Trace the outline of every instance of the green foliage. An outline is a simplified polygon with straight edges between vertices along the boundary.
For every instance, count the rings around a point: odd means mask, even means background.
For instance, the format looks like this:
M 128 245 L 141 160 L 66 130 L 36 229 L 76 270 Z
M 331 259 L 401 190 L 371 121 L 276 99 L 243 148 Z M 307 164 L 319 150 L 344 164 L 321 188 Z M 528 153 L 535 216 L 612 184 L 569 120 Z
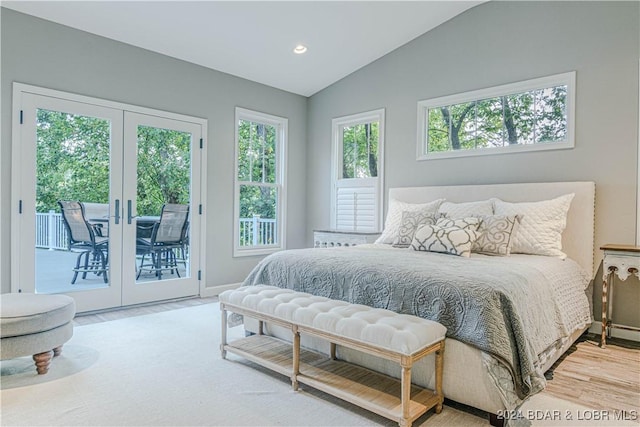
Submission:
M 567 86 L 559 86 L 549 88 L 469 102 L 428 109 L 428 152 L 436 152 L 491 147 L 518 144 L 529 144 L 560 141 L 566 139 L 566 106 Z
M 190 177 L 191 169 L 190 158 L 191 134 L 185 132 L 142 126 L 138 126 L 138 152 L 137 156 L 138 164 L 137 211 L 138 215 L 160 215 L 163 204 L 168 203 L 190 204 Z
M 360 178 L 377 177 L 378 153 L 379 131 L 379 122 L 372 122 L 343 127 L 342 133 L 343 153 L 343 178 Z
M 109 193 L 109 162 L 110 122 L 103 119 L 73 115 L 65 113 L 38 109 L 37 118 L 37 151 L 36 155 L 37 167 L 36 212 L 59 211 L 57 200 L 78 200 L 87 202 L 108 203 Z
M 238 123 L 238 180 L 244 183 L 240 187 L 240 218 L 249 218 L 256 216 L 266 219 L 275 219 L 276 215 L 278 192 L 275 186 L 276 182 L 277 154 L 276 150 L 277 144 L 277 129 L 273 126 L 241 119 Z
M 78 200 L 84 202 L 109 203 L 110 133 L 110 121 L 103 119 L 45 110 L 37 110 L 37 173 L 36 212 L 59 211 L 57 200 Z M 140 126 L 138 132 L 137 206 L 139 215 L 158 215 L 164 203 L 189 203 L 190 159 L 191 135 L 184 132 Z

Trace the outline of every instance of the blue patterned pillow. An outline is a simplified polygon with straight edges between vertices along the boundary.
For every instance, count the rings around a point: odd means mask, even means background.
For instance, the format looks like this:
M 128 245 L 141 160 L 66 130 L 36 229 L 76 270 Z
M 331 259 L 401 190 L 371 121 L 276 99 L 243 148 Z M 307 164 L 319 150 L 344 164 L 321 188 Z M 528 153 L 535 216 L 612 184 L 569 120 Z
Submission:
M 473 244 L 478 236 L 478 232 L 472 227 L 464 228 L 452 226 L 450 227 L 443 227 L 436 225 L 423 225 L 417 230 L 411 243 L 411 249 L 418 251 L 424 251 L 444 253 L 460 256 L 469 257 Z

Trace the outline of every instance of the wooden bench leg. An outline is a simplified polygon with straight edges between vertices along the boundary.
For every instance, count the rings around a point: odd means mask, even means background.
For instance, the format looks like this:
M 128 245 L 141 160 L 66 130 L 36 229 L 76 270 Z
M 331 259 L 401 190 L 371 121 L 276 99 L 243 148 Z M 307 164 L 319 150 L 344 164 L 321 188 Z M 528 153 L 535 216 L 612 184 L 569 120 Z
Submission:
M 402 367 L 401 382 L 401 396 L 402 414 L 402 418 L 399 422 L 400 427 L 411 427 L 412 423 L 410 419 L 411 386 L 411 361 L 404 358 L 401 363 Z
M 296 325 L 292 325 L 293 339 L 293 350 L 292 373 L 291 379 L 292 383 L 292 387 L 294 391 L 297 391 L 299 386 L 298 382 L 297 377 L 299 373 L 300 359 L 300 334 Z
M 436 351 L 436 363 L 436 393 L 439 398 L 439 402 L 436 407 L 435 411 L 437 415 L 442 412 L 443 408 L 444 397 L 443 392 L 442 386 L 443 380 L 443 365 L 445 345 L 444 339 L 440 344 L 440 349 Z
M 38 375 L 43 375 L 47 373 L 49 369 L 50 362 L 52 358 L 53 352 L 48 350 L 47 352 L 40 353 L 33 355 L 33 359 L 35 363 Z

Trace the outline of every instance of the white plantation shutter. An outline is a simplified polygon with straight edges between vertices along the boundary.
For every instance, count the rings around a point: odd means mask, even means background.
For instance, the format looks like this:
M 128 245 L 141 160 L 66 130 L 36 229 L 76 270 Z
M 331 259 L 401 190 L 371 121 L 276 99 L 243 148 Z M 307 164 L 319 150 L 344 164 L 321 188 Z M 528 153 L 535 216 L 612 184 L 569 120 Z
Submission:
M 367 112 L 332 119 L 332 169 L 330 225 L 332 229 L 343 231 L 368 232 L 381 232 L 384 178 L 384 108 Z M 377 164 L 373 168 L 371 164 L 374 155 Z
M 355 180 L 341 180 L 336 185 L 336 208 L 335 217 L 336 221 L 335 226 L 337 230 L 370 232 L 377 231 L 377 218 L 376 213 L 378 209 L 376 193 L 376 183 L 377 179 L 359 179 Z

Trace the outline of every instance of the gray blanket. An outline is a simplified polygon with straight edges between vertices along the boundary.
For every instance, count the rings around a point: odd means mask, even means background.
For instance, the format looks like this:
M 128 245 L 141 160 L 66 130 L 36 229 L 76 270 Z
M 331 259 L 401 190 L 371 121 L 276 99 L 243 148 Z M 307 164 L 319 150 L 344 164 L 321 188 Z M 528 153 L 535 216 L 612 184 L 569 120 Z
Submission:
M 552 296 L 557 294 L 549 277 L 564 279 L 555 271 L 549 275 L 535 263 L 520 262 L 514 257 L 476 257 L 468 258 L 398 249 L 374 249 L 370 247 L 352 247 L 328 249 L 304 249 L 279 252 L 266 257 L 249 275 L 243 285 L 267 284 L 346 301 L 418 316 L 439 322 L 447 328 L 447 336 L 487 352 L 507 367 L 513 378 L 517 395 L 522 399 L 543 389 L 546 382 L 538 365 L 538 355 L 571 333 L 566 327 L 561 308 Z M 564 261 L 544 257 L 557 264 Z M 577 265 L 571 262 L 577 269 L 575 275 L 580 276 Z

